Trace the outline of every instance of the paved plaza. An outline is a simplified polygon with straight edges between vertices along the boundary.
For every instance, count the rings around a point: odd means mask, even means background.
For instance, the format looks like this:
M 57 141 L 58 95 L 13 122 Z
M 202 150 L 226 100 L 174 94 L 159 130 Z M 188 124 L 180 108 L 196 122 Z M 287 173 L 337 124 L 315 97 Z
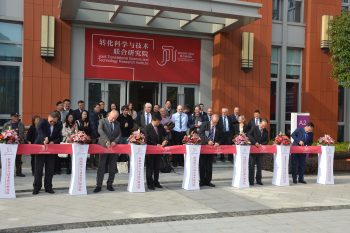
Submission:
M 307 185 L 299 184 L 286 187 L 279 187 L 271 185 L 272 173 L 268 172 L 263 173 L 263 180 L 264 186 L 257 186 L 247 189 L 238 189 L 231 187 L 232 165 L 228 163 L 216 163 L 214 167 L 214 181 L 216 188 L 203 188 L 199 191 L 188 191 L 181 189 L 182 173 L 182 168 L 177 168 L 176 173 L 162 174 L 160 180 L 165 188 L 145 193 L 130 193 L 126 191 L 128 174 L 116 174 L 116 192 L 110 192 L 105 189 L 99 194 L 92 193 L 95 183 L 96 171 L 88 170 L 87 176 L 88 196 L 69 196 L 68 191 L 70 176 L 64 174 L 55 176 L 53 181 L 56 194 L 52 195 L 42 191 L 38 196 L 31 195 L 33 178 L 30 174 L 29 169 L 25 168 L 26 178 L 15 178 L 17 199 L 11 200 L 0 200 L 0 232 L 36 232 L 40 231 L 77 232 L 244 232 L 345 232 L 350 219 L 350 174 L 336 174 L 335 185 L 322 185 L 316 184 L 316 176 L 306 176 Z

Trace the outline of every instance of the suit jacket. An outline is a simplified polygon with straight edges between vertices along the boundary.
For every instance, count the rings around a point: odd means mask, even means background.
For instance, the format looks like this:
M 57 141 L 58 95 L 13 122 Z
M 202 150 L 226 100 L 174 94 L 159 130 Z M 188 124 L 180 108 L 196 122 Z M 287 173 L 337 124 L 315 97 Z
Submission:
M 239 123 L 238 120 L 239 114 L 237 118 L 233 113 L 231 116 L 230 114 L 230 118 L 231 118 L 234 125 L 238 124 Z
M 94 111 L 93 111 L 89 113 L 89 122 L 91 129 L 91 138 L 93 139 L 97 139 L 99 136 L 98 130 L 99 120 L 103 118 L 101 113 L 98 113 Z
M 255 122 L 255 118 L 252 118 L 248 123 L 247 125 L 248 129 L 247 127 L 248 132 L 252 130 L 251 129 L 255 127 L 256 126 Z M 261 122 L 261 118 L 259 118 L 259 124 Z
M 304 145 L 311 146 L 313 143 L 313 133 L 307 133 L 308 135 L 306 139 L 305 137 L 305 133 L 306 133 L 303 127 L 302 128 L 298 128 L 293 132 L 291 136 L 293 139 L 293 145 L 299 145 L 299 142 L 302 141 L 304 142 Z
M 80 120 L 81 118 L 81 114 L 80 109 L 77 109 L 73 111 L 74 120 Z M 84 111 L 83 109 L 82 111 Z
M 209 141 L 208 137 L 209 135 L 211 124 L 211 122 L 207 121 L 205 123 L 204 121 L 199 129 L 199 135 L 201 139 L 201 144 L 203 145 L 207 145 Z M 223 140 L 223 134 L 221 129 L 217 124 L 215 131 L 214 139 L 214 143 L 218 143 L 221 144 Z
M 107 118 L 99 119 L 98 132 L 100 136 L 98 142 L 101 146 L 106 146 L 107 142 L 111 142 L 109 143 L 115 142 L 117 145 L 120 141 L 121 135 L 120 125 L 118 121 L 113 122 L 114 128 L 112 132 L 112 130 L 109 122 Z
M 233 122 L 231 117 L 227 116 L 227 118 L 226 118 L 228 122 L 229 132 L 229 133 L 233 134 L 234 131 L 233 126 Z M 219 125 L 220 128 L 222 132 L 225 132 L 224 127 L 223 118 L 224 117 L 220 116 L 218 125 Z
M 189 118 L 188 121 L 188 126 L 191 130 L 195 129 L 196 118 L 198 117 L 198 121 L 203 122 L 203 116 L 200 115 L 196 117 L 193 113 Z
M 236 124 L 232 127 L 234 128 L 233 133 L 234 131 L 233 135 L 235 135 L 235 136 L 240 134 L 240 129 L 239 124 Z M 246 123 L 243 127 L 243 131 L 246 135 L 248 132 L 248 127 Z
M 165 140 L 166 134 L 166 132 L 163 125 L 159 124 L 161 125 L 157 126 L 158 131 L 158 135 L 156 132 L 153 126 L 153 124 L 148 124 L 145 129 L 146 143 L 149 145 L 154 145 L 163 144 L 161 143 Z
M 171 117 L 175 112 L 176 114 L 176 110 L 172 108 L 168 111 L 169 110 L 164 107 L 166 111 L 167 116 L 171 118 Z
M 141 132 L 145 133 L 145 129 L 147 124 L 146 125 L 145 117 L 145 113 L 146 112 L 143 111 L 139 112 L 139 113 L 136 119 L 136 123 Z M 150 113 L 150 123 L 152 119 L 152 113 Z
M 262 145 L 267 145 L 269 141 L 268 136 L 268 131 L 265 129 L 263 129 L 263 133 L 261 134 L 259 127 L 260 126 L 255 126 L 248 132 L 248 136 L 252 144 L 253 145 L 257 143 L 261 144 Z
M 31 125 L 27 133 L 26 137 L 26 141 L 27 143 L 30 142 L 32 144 L 36 143 L 35 142 L 35 140 L 37 136 L 37 129 L 35 125 Z
M 61 134 L 62 128 L 62 124 L 55 124 L 53 128 L 52 135 L 50 130 L 51 126 L 48 121 L 47 119 L 42 119 L 39 123 L 37 129 L 37 136 L 34 143 L 37 144 L 43 144 L 44 141 L 46 137 L 48 138 L 49 142 L 53 142 L 55 144 L 60 144 L 60 143 L 62 140 L 62 132 Z

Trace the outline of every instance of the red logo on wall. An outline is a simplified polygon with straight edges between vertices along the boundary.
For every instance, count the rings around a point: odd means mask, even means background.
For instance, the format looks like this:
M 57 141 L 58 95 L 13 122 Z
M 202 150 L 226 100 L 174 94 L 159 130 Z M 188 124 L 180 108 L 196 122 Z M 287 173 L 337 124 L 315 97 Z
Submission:
M 175 83 L 200 84 L 200 57 L 201 43 L 200 39 L 187 38 L 157 35 L 123 32 L 106 30 L 86 29 L 85 36 L 85 78 L 90 79 L 106 79 L 136 81 L 145 81 Z

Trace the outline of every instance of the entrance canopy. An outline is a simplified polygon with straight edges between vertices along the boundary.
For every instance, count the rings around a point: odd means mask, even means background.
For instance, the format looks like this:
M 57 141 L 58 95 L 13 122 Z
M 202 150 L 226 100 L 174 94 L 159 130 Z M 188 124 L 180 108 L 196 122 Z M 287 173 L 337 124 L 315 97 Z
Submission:
M 188 34 L 214 34 L 221 31 L 229 31 L 247 24 L 261 18 L 261 16 L 258 12 L 262 5 L 257 3 L 253 3 L 235 0 L 61 0 L 60 5 L 60 15 L 61 19 L 90 24 L 99 24 L 107 26 L 114 26 L 129 28 L 136 28 L 152 30 L 181 32 Z

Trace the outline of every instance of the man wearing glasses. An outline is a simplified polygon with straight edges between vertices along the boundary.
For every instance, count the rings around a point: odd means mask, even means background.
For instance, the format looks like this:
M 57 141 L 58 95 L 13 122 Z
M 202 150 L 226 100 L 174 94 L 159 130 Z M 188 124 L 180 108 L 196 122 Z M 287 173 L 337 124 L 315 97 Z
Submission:
M 45 192 L 52 194 L 54 193 L 52 186 L 52 179 L 54 174 L 55 160 L 55 156 L 51 154 L 46 154 L 44 155 L 36 155 L 35 164 L 35 172 L 34 177 L 35 175 L 33 186 L 34 186 L 33 195 L 37 195 L 41 189 L 42 185 L 43 170 L 45 164 L 45 175 L 44 182 Z M 62 128 L 62 124 L 57 124 L 59 117 L 58 112 L 51 112 L 46 119 L 42 119 L 39 124 L 37 130 L 37 137 L 34 144 L 48 145 L 49 144 L 59 144 L 62 140 L 62 133 L 61 135 Z

